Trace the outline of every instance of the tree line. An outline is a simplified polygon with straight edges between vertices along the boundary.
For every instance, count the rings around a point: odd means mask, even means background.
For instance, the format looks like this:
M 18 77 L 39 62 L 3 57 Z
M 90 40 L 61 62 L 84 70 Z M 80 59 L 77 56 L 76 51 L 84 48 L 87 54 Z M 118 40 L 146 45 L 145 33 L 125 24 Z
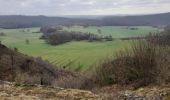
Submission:
M 47 43 L 51 44 L 52 45 L 57 45 L 72 41 L 79 41 L 86 40 L 90 42 L 99 41 L 111 41 L 113 40 L 112 36 L 107 36 L 103 37 L 92 33 L 86 32 L 81 32 L 71 31 L 69 32 L 62 29 L 62 27 L 43 27 L 39 30 L 43 33 L 43 37 L 42 35 L 41 39 L 45 39 Z

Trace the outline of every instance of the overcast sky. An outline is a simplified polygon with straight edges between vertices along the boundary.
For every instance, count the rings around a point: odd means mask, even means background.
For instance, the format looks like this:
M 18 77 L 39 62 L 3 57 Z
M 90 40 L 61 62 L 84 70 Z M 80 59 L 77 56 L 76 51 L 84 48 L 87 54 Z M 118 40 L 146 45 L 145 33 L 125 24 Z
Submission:
M 0 15 L 46 15 L 50 16 L 69 15 L 108 15 L 127 14 L 144 14 L 157 13 L 170 12 L 170 0 L 0 0 Z

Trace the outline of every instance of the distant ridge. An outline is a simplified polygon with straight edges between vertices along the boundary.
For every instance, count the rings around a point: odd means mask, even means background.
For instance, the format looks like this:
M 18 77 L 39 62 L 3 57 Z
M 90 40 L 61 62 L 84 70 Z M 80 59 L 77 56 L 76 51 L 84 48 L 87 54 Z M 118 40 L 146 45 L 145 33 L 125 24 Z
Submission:
M 87 16 L 81 17 L 75 17 L 71 18 L 67 17 L 56 17 L 38 16 L 31 16 L 13 15 L 1 15 L 0 18 L 0 28 L 21 28 L 36 27 L 47 26 L 64 25 L 100 25 L 113 26 L 111 25 L 118 26 L 130 26 L 153 25 L 170 25 L 170 13 L 162 13 L 160 14 L 156 14 L 142 15 L 138 15 L 120 16 L 102 16 L 99 18 L 100 16 L 91 18 Z
M 127 25 L 131 26 L 135 25 L 139 26 L 138 25 L 140 26 L 145 25 L 143 26 L 148 25 L 170 25 L 170 13 L 160 13 L 162 14 L 157 14 L 141 15 L 137 15 L 123 16 L 119 17 L 121 16 L 114 17 L 116 16 L 107 16 L 102 19 L 103 23 L 102 21 L 103 25 Z

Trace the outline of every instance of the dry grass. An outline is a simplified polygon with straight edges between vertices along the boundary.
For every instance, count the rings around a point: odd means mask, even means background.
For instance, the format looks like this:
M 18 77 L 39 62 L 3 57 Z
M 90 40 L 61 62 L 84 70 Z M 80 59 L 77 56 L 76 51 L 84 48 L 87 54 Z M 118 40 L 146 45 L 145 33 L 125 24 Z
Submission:
M 86 74 L 87 75 L 77 74 L 77 76 L 63 77 L 56 81 L 57 86 L 65 88 L 81 89 L 89 90 L 93 88 L 94 86 L 95 88 L 94 84 L 95 86 L 94 82 L 90 76 Z

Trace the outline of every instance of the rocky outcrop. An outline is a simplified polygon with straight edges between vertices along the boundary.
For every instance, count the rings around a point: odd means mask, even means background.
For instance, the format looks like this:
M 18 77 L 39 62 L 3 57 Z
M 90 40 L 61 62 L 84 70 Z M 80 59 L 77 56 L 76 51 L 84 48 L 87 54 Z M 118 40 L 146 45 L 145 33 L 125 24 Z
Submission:
M 39 85 L 28 85 L 18 84 L 7 82 L 0 81 L 0 100 L 103 100 L 97 95 L 96 95 L 89 91 L 86 91 L 74 89 L 66 89 L 60 88 L 50 87 Z

